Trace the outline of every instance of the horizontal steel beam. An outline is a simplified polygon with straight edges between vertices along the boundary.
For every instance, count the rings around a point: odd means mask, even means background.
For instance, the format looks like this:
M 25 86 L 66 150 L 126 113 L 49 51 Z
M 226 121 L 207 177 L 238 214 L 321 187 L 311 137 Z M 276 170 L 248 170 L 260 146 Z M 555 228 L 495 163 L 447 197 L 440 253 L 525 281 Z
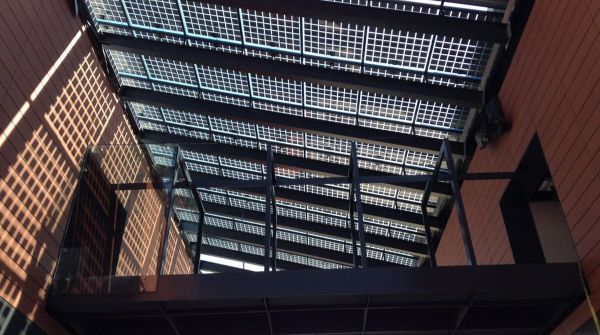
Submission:
M 293 202 L 308 204 L 332 208 L 340 210 L 347 211 L 347 200 L 341 199 L 289 189 L 283 188 L 277 188 L 277 198 L 287 199 Z M 404 222 L 413 225 L 422 226 L 422 214 L 390 208 L 383 207 L 370 204 L 363 204 L 363 211 L 365 215 L 377 217 L 388 220 Z M 193 182 L 198 185 L 202 185 L 203 180 L 224 181 L 231 180 L 231 178 L 227 178 L 190 171 Z M 262 187 L 252 188 L 237 188 L 232 186 L 228 189 L 238 191 L 244 193 L 249 193 L 264 196 L 264 191 Z M 428 220 L 433 228 L 441 229 L 442 225 L 438 217 L 429 215 Z
M 381 8 L 360 6 L 350 6 L 346 4 L 327 2 L 316 0 L 287 1 L 273 0 L 250 1 L 242 0 L 208 0 L 209 3 L 252 10 L 318 19 L 336 22 L 350 23 L 397 30 L 435 34 L 494 42 L 503 43 L 507 41 L 507 26 L 502 23 L 477 21 L 437 15 L 428 15 L 403 11 L 395 11 Z M 488 1 L 484 3 L 495 4 Z
M 426 83 L 382 77 L 303 65 L 235 54 L 175 44 L 105 33 L 100 36 L 102 45 L 109 49 L 171 59 L 190 63 L 216 67 L 274 77 L 328 86 L 341 87 L 375 93 L 458 105 L 468 107 L 481 108 L 483 103 L 483 92 L 475 89 L 458 88 Z
M 467 267 L 393 267 L 360 269 L 252 272 L 159 277 L 156 291 L 148 292 L 131 291 L 125 294 L 92 294 L 50 295 L 48 305 L 52 312 L 73 327 L 87 334 L 128 333 L 166 334 L 169 330 L 166 318 L 171 317 L 182 334 L 196 334 L 217 335 L 269 334 L 268 312 L 276 326 L 275 334 L 547 334 L 584 299 L 577 263 L 551 264 L 496 265 Z M 132 286 L 129 282 L 138 283 L 139 277 L 115 277 L 112 285 Z
M 155 131 L 146 130 L 141 133 L 141 140 L 146 143 L 175 143 L 187 150 L 199 152 L 226 157 L 251 161 L 265 165 L 266 152 L 260 150 L 235 146 L 227 144 L 219 143 L 199 144 L 197 140 L 185 136 L 168 134 Z M 285 166 L 296 169 L 328 175 L 341 176 L 346 176 L 348 167 L 345 165 L 276 153 L 273 153 L 276 166 Z M 422 191 L 426 185 L 425 181 L 409 182 L 386 182 L 382 184 L 392 187 L 398 187 L 413 191 Z M 359 173 L 361 177 L 378 176 L 388 176 L 392 179 L 398 175 L 364 169 L 359 169 Z M 433 193 L 444 195 L 451 195 L 450 185 L 439 183 L 432 187 Z
M 394 132 L 314 119 L 310 119 L 300 116 L 277 113 L 253 108 L 203 100 L 172 94 L 131 87 L 123 87 L 119 93 L 125 100 L 148 104 L 156 106 L 181 110 L 196 114 L 270 126 L 280 128 L 338 138 L 345 140 L 397 148 L 429 152 L 437 154 L 442 144 L 442 140 L 421 136 Z M 461 153 L 464 145 L 459 142 L 450 142 L 454 150 Z
M 352 258 L 352 254 L 294 242 L 278 239 L 277 244 L 278 250 L 298 255 L 345 265 L 352 266 L 353 262 Z M 203 232 L 204 236 L 210 236 L 231 241 L 252 245 L 259 247 L 264 247 L 264 236 L 214 226 L 206 225 Z M 400 266 L 402 265 L 374 259 L 369 259 L 371 265 L 378 266 Z
M 279 215 L 277 219 L 278 227 L 291 229 L 298 231 L 310 233 L 314 233 L 328 237 L 349 241 L 349 237 L 348 230 L 345 228 L 308 221 L 298 219 Z M 366 232 L 366 239 L 368 244 L 378 247 L 396 250 L 401 250 L 407 253 L 417 256 L 427 256 L 427 246 L 421 243 L 408 241 L 386 236 L 378 235 Z M 264 222 L 264 213 L 256 211 L 214 203 L 208 202 L 204 202 L 205 209 L 208 213 L 260 222 Z M 364 223 L 368 226 L 370 223 Z
M 203 254 L 216 256 L 224 258 L 231 259 L 243 262 L 258 265 L 263 263 L 263 257 L 261 256 L 248 253 L 216 247 L 205 244 L 203 244 L 201 249 Z M 316 268 L 306 265 L 281 260 L 277 260 L 278 269 L 291 270 L 315 269 Z

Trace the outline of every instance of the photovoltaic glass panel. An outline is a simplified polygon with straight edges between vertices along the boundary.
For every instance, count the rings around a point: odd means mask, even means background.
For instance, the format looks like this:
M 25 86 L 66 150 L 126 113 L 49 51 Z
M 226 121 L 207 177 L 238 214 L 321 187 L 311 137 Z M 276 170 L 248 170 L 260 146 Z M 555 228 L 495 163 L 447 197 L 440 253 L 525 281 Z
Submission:
M 162 108 L 163 115 L 166 123 L 192 127 L 206 130 L 209 129 L 208 119 L 205 117 L 199 114 L 182 111 L 166 108 Z
M 200 95 L 199 94 L 197 89 L 190 88 L 189 86 L 183 87 L 183 86 L 161 83 L 154 83 L 153 81 L 152 86 L 155 91 L 184 96 L 196 98 Z
M 125 25 L 127 25 L 127 18 L 123 10 L 120 0 L 88 0 L 87 3 L 89 12 L 92 13 L 93 17 L 100 22 L 107 21 Z
M 445 131 L 430 129 L 418 127 L 415 127 L 415 134 L 419 136 L 428 137 L 432 138 L 443 139 L 447 138 L 451 141 L 462 141 L 462 133 L 458 133 L 460 134 Z
M 357 154 L 359 158 L 369 158 L 373 160 L 376 160 L 392 164 L 390 163 L 403 164 L 405 155 L 405 150 L 397 148 L 385 147 L 378 145 L 367 143 L 357 143 Z
M 249 99 L 235 96 L 231 96 L 222 94 L 206 92 L 202 92 L 201 97 L 206 100 L 211 101 L 218 102 L 245 107 L 249 107 L 250 103 Z
M 186 167 L 187 165 L 188 170 L 207 174 L 220 176 L 221 172 L 219 168 L 217 167 L 203 164 L 199 164 L 194 162 L 186 162 Z
M 254 125 L 249 123 L 231 120 L 220 118 L 211 117 L 209 118 L 211 129 L 215 132 L 219 132 L 227 134 L 234 134 L 239 136 L 252 138 L 256 138 L 256 129 Z
M 185 86 L 194 87 L 194 88 L 198 86 L 196 75 L 193 65 L 185 62 L 178 61 L 162 58 L 147 56 L 143 56 L 143 59 L 147 68 L 150 78 L 156 80 L 168 83 L 172 83 Z
M 110 62 L 117 75 L 128 75 L 137 77 L 142 78 L 147 78 L 147 75 L 144 64 L 141 57 L 137 54 L 108 49 L 107 54 Z
M 360 112 L 359 115 L 362 115 L 379 118 L 392 121 L 409 123 L 413 121 L 414 116 L 417 106 L 417 100 L 413 99 L 367 92 L 364 92 L 361 98 Z
M 130 109 L 136 117 L 157 121 L 161 122 L 163 119 L 162 114 L 159 107 L 151 106 L 152 105 L 143 104 L 135 102 L 128 102 Z
M 167 126 L 161 123 L 147 121 L 142 119 L 138 119 L 137 121 L 139 129 L 142 130 L 147 130 L 156 131 L 160 132 L 167 133 Z
M 396 31 L 389 29 L 374 27 L 367 30 L 367 43 L 365 59 L 366 64 L 389 66 L 395 68 L 408 69 L 424 71 L 427 65 L 428 57 L 433 39 L 431 34 L 418 33 L 412 32 Z
M 304 50 L 305 54 L 310 55 L 320 56 L 328 58 L 356 61 L 360 61 L 362 57 L 364 30 L 363 26 L 353 24 L 341 23 L 327 21 L 308 18 L 305 18 L 303 26 L 304 38 Z
M 268 142 L 279 143 L 285 143 L 289 145 L 303 147 L 304 145 L 304 134 L 301 132 L 278 128 L 275 128 L 261 125 L 257 125 L 258 135 L 258 139 L 263 140 Z
M 359 126 L 367 128 L 371 128 L 389 131 L 402 133 L 407 134 L 411 134 L 413 129 L 412 125 L 403 124 L 392 122 L 387 122 L 378 120 L 363 118 L 358 118 L 358 122 Z
M 281 102 L 299 105 L 302 106 L 302 84 L 303 83 L 287 79 L 282 79 L 259 75 L 250 74 L 249 78 L 251 85 L 252 97 L 260 98 L 271 101 Z
M 356 117 L 349 114 L 342 114 L 334 112 L 323 111 L 311 109 L 305 109 L 304 115 L 306 118 L 322 120 L 332 122 L 344 124 L 355 125 L 356 123 Z
M 246 45 L 250 45 L 273 50 L 287 50 L 291 52 L 300 52 L 301 48 L 301 24 L 299 18 L 282 14 L 261 12 L 241 9 L 241 19 L 244 32 L 244 38 Z
M 326 86 L 312 83 L 305 83 L 305 103 L 307 107 L 320 108 L 327 110 L 349 113 L 356 113 L 356 109 L 358 104 L 358 99 L 359 93 L 358 91 L 345 88 Z
M 152 83 L 148 82 L 150 81 L 134 78 L 127 77 L 122 75 L 118 77 L 119 84 L 122 86 L 130 86 L 130 87 L 146 89 L 151 90 L 153 89 Z
M 284 105 L 276 103 L 273 103 L 257 100 L 253 102 L 253 108 L 265 110 L 278 113 L 286 114 L 290 115 L 303 116 L 303 109 L 299 107 L 289 106 Z
M 239 95 L 248 96 L 250 92 L 248 85 L 248 80 L 247 75 L 241 72 L 224 69 L 208 66 L 201 65 L 196 67 L 198 74 L 199 82 L 202 89 L 228 93 Z
M 429 72 L 452 74 L 465 77 L 481 77 L 485 69 L 489 55 L 491 52 L 491 47 L 488 43 L 479 41 L 450 37 L 442 36 L 437 38 L 432 53 L 429 68 Z
M 183 28 L 178 7 L 176 0 L 124 0 L 126 13 L 127 13 L 132 25 L 148 28 L 159 31 L 183 32 Z
M 416 118 L 415 123 L 422 125 L 429 125 L 446 129 L 463 129 L 469 114 L 468 109 L 462 107 L 440 103 L 436 103 L 423 101 L 420 105 L 419 111 Z
M 187 33 L 190 35 L 218 41 L 228 41 L 234 43 L 241 43 L 241 36 L 240 25 L 237 10 L 233 8 L 217 5 L 203 3 L 195 0 L 180 0 L 187 29 Z

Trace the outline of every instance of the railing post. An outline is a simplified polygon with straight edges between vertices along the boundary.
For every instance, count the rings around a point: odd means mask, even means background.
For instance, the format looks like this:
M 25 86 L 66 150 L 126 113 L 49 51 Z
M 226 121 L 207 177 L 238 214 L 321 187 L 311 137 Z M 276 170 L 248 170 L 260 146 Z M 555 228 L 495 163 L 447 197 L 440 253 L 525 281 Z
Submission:
M 368 267 L 367 257 L 366 242 L 366 238 L 364 226 L 362 205 L 360 185 L 358 165 L 357 152 L 356 144 L 357 143 L 353 142 L 351 152 L 352 176 L 352 182 L 356 199 L 356 207 L 358 222 L 358 230 L 360 243 L 361 253 L 361 266 L 364 268 Z M 350 199 L 351 202 L 354 199 Z
M 421 202 L 422 220 L 425 230 L 425 236 L 428 249 L 429 262 L 431 267 L 437 266 L 437 262 L 433 242 L 433 237 L 430 224 L 429 224 L 427 208 L 433 186 L 437 181 L 442 161 L 444 158 L 444 152 L 443 148 L 441 148 L 437 158 L 435 166 L 430 178 L 426 185 Z
M 190 174 L 184 159 L 181 157 L 179 163 L 183 173 L 185 181 L 188 186 L 189 187 L 199 212 L 198 226 L 197 231 L 197 237 L 194 260 L 194 266 L 193 273 L 198 275 L 200 268 L 200 262 L 201 248 L 203 232 L 204 224 L 205 210 L 200 196 L 198 192 L 197 187 L 192 181 Z
M 355 206 L 354 203 L 354 195 L 353 172 L 353 166 L 352 161 L 350 161 L 348 173 L 349 191 L 349 225 L 351 237 L 352 244 L 353 264 L 355 268 L 359 268 L 356 237 L 356 233 L 354 217 Z
M 266 172 L 271 174 L 271 184 L 267 186 L 269 186 L 270 190 L 269 195 L 271 199 L 271 205 L 272 211 L 271 215 L 272 221 L 272 237 L 271 246 L 272 252 L 271 263 L 271 267 L 272 271 L 277 271 L 277 205 L 275 195 L 275 186 L 277 182 L 275 174 L 274 161 L 273 155 L 271 150 L 270 158 L 271 166 Z
M 267 165 L 266 170 L 266 181 L 265 204 L 265 234 L 264 257 L 264 271 L 269 273 L 270 269 L 270 261 L 271 239 L 271 223 L 272 215 L 271 213 L 272 193 L 271 193 L 273 181 L 273 176 L 270 172 L 273 168 L 273 161 L 272 148 L 270 144 L 267 144 L 267 157 L 266 161 Z
M 157 277 L 161 275 L 163 271 L 165 258 L 167 253 L 168 248 L 168 244 L 170 219 L 173 214 L 173 209 L 174 187 L 176 182 L 178 178 L 179 163 L 181 156 L 180 147 L 176 145 L 175 150 L 175 164 L 172 182 L 166 185 L 165 221 L 165 222 L 161 231 L 161 238 L 159 248 L 159 258 L 157 262 L 157 266 L 156 273 Z
M 454 203 L 458 218 L 461 230 L 461 234 L 464 242 L 467 261 L 469 265 L 477 265 L 474 249 L 472 243 L 467 220 L 460 190 L 460 186 L 454 163 L 449 141 L 445 139 L 442 145 L 442 149 L 445 153 L 450 181 L 454 199 Z

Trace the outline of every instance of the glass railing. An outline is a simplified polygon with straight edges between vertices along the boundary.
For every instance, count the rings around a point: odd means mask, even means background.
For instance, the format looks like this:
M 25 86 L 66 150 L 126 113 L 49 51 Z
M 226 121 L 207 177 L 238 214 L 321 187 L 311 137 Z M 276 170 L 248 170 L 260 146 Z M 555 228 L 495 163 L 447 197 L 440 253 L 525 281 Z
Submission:
M 158 275 L 192 273 L 192 255 L 189 243 L 179 224 L 175 224 L 173 205 L 197 212 L 193 199 L 175 195 L 185 191 L 180 182 L 178 192 L 174 192 L 178 177 L 182 175 L 177 156 L 177 147 L 170 145 L 154 145 L 153 150 L 161 150 L 166 154 L 153 157 L 147 145 L 98 145 L 89 148 L 83 162 L 76 192 L 74 197 L 53 283 L 53 294 L 99 294 L 137 291 L 155 291 Z

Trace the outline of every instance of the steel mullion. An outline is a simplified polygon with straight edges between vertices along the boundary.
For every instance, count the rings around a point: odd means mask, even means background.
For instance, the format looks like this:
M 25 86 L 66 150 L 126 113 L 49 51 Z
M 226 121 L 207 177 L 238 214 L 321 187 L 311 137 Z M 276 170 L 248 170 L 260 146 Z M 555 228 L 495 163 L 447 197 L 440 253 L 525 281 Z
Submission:
M 273 233 L 272 244 L 272 270 L 277 272 L 277 206 L 275 194 L 275 185 L 277 184 L 277 180 L 275 177 L 275 171 L 273 155 L 271 150 L 270 155 L 271 169 L 266 171 L 267 174 L 271 173 L 271 184 L 269 185 L 270 191 L 268 195 L 271 199 L 272 213 L 272 223 L 273 227 L 272 229 Z
M 195 253 L 194 262 L 194 271 L 193 273 L 197 274 L 199 270 L 200 259 L 201 249 L 201 243 L 203 232 L 205 211 L 203 203 L 197 189 L 197 186 L 193 183 L 188 170 L 184 159 L 180 157 L 180 165 L 186 182 L 191 192 L 199 212 L 199 218 L 198 223 Z
M 176 145 L 175 156 L 175 164 L 173 176 L 173 180 L 170 185 L 167 185 L 166 197 L 165 218 L 165 222 L 163 227 L 161 230 L 161 236 L 159 248 L 159 259 L 157 262 L 156 275 L 159 276 L 161 275 L 164 269 L 164 264 L 168 248 L 168 242 L 170 231 L 169 227 L 171 223 L 170 220 L 173 214 L 173 202 L 175 194 L 174 193 L 174 185 L 178 178 L 178 167 L 181 156 L 180 147 Z
M 352 145 L 351 159 L 352 169 L 352 181 L 356 199 L 355 204 L 357 213 L 358 223 L 358 231 L 360 243 L 361 251 L 361 267 L 364 268 L 368 267 L 367 256 L 366 243 L 366 239 L 363 218 L 363 209 L 361 195 L 360 185 L 359 180 L 357 151 L 356 147 L 356 143 L 353 142 Z
M 267 164 L 266 182 L 265 203 L 265 238 L 264 247 L 265 251 L 264 256 L 264 272 L 270 272 L 270 261 L 271 239 L 271 224 L 272 216 L 271 209 L 272 211 L 271 201 L 272 203 L 271 191 L 272 183 L 273 185 L 272 174 L 268 172 L 273 168 L 273 158 L 271 144 L 267 144 L 267 159 L 266 157 Z
M 470 265 L 476 266 L 477 265 L 475 253 L 471 238 L 471 235 L 469 230 L 468 223 L 460 189 L 460 185 L 457 176 L 451 148 L 447 140 L 445 140 L 442 147 L 445 153 L 448 171 L 451 178 L 451 185 L 453 192 L 453 199 L 459 222 L 464 245 L 467 262 Z
M 352 250 L 353 260 L 353 264 L 354 268 L 359 268 L 358 257 L 357 246 L 355 225 L 354 216 L 355 207 L 354 200 L 354 186 L 352 182 L 353 174 L 353 169 L 354 167 L 351 161 L 348 168 L 348 176 L 347 180 L 349 184 L 349 200 L 348 198 L 349 204 L 349 226 L 351 237 Z
M 437 266 L 437 262 L 433 242 L 433 236 L 431 231 L 431 227 L 429 222 L 428 217 L 427 207 L 431 193 L 432 186 L 437 182 L 438 177 L 442 162 L 444 158 L 445 153 L 443 147 L 438 154 L 434 170 L 427 184 L 423 194 L 420 206 L 422 213 L 422 217 L 423 225 L 425 229 L 425 236 L 428 249 L 429 262 L 431 267 Z

